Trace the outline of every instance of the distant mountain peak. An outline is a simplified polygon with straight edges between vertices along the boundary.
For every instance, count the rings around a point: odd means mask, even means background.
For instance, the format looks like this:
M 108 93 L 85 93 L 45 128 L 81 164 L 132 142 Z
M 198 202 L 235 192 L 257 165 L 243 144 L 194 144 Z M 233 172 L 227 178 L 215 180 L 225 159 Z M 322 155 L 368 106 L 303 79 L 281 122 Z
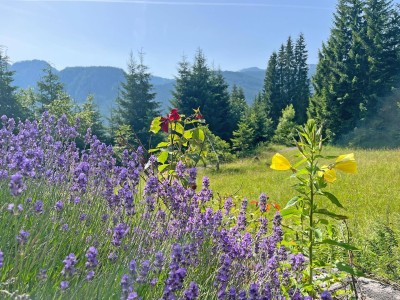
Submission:
M 257 67 L 248 67 L 250 68 L 245 68 L 238 71 L 239 72 L 243 72 L 247 73 L 252 72 L 265 72 L 265 70 Z

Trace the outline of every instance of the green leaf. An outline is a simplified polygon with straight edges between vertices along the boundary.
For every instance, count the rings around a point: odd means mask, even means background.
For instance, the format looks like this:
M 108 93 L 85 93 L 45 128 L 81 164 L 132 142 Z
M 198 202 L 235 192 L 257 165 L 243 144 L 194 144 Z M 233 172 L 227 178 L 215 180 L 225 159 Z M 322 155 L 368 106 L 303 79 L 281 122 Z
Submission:
M 198 128 L 196 128 L 193 132 L 193 138 L 202 141 L 200 142 L 204 142 L 205 137 L 204 132 L 202 129 Z
M 183 135 L 185 137 L 183 138 L 190 139 L 191 139 L 193 135 L 193 132 L 189 130 L 185 131 Z
M 339 215 L 331 212 L 326 209 L 317 209 L 319 210 L 315 210 L 315 213 L 319 214 L 323 214 L 338 220 L 343 220 L 348 219 L 348 217 L 343 215 Z
M 161 143 L 157 144 L 156 148 L 162 148 L 168 146 L 169 146 L 170 143 L 168 142 L 159 142 Z
M 184 132 L 184 128 L 181 123 L 177 122 L 176 121 L 172 127 L 173 131 L 175 131 L 177 133 L 182 135 Z
M 154 133 L 154 134 L 158 133 L 161 128 L 160 123 L 161 125 L 161 117 L 157 117 L 153 119 L 150 126 L 150 130 L 149 131 Z
M 166 160 L 167 161 L 169 153 L 165 151 L 163 151 L 163 153 L 162 151 L 158 157 L 158 162 L 162 163 L 160 164 L 165 164 Z
M 166 169 L 169 165 L 170 164 L 163 164 L 158 166 L 158 171 L 161 172 Z
M 324 191 L 323 193 L 322 191 L 322 195 L 323 195 L 329 199 L 332 203 L 341 208 L 345 208 L 342 205 L 336 197 L 336 196 L 328 192 Z
M 300 198 L 297 196 L 289 200 L 284 209 L 286 209 L 296 204 Z
M 349 244 L 329 239 L 326 239 L 318 243 L 315 244 L 327 244 L 337 246 L 343 248 L 347 250 L 359 250 L 358 248 Z
M 295 215 L 300 215 L 300 213 L 297 208 L 293 207 L 291 207 L 281 210 L 281 216 L 283 217 L 287 217 Z
M 351 266 L 343 262 L 336 262 L 336 264 L 335 265 L 338 270 L 342 271 L 355 276 L 362 276 L 364 275 L 363 272 L 362 272 Z

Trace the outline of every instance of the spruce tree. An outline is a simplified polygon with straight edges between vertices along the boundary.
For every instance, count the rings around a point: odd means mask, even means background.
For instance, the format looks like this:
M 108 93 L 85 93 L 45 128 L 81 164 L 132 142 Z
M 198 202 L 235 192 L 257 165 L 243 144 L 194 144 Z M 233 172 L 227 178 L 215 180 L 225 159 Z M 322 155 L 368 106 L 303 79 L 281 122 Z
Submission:
M 306 113 L 310 95 L 310 81 L 308 77 L 308 63 L 307 65 L 308 53 L 306 47 L 305 39 L 303 34 L 300 35 L 296 42 L 294 50 L 295 64 L 295 89 L 292 102 L 294 109 L 297 113 L 296 114 L 295 120 L 298 124 L 302 124 L 306 122 L 307 118 Z
M 44 75 L 41 80 L 37 83 L 38 93 L 38 97 L 37 101 L 39 102 L 38 112 L 41 113 L 46 110 L 46 105 L 49 105 L 61 95 L 64 93 L 64 84 L 60 81 L 59 77 L 56 73 L 54 68 L 50 65 L 48 65 L 47 68 L 43 69 Z
M 147 147 L 150 139 L 149 127 L 153 118 L 160 114 L 159 111 L 159 104 L 154 100 L 155 96 L 155 92 L 152 92 L 153 87 L 150 81 L 150 74 L 146 65 L 144 65 L 143 58 L 143 53 L 139 53 L 139 63 L 137 63 L 131 54 L 127 66 L 128 70 L 125 74 L 125 82 L 121 83 L 121 88 L 119 97 L 116 100 L 117 107 L 115 111 L 115 121 L 117 126 L 129 125 L 134 132 L 136 137 L 140 141 L 134 140 L 128 141 L 132 143 L 140 143 Z
M 231 118 L 231 126 L 235 131 L 237 128 L 238 124 L 240 120 L 246 113 L 248 109 L 248 106 L 246 102 L 244 93 L 243 88 L 239 87 L 235 84 L 234 84 L 231 92 L 229 102 Z
M 231 128 L 228 86 L 220 71 L 211 70 L 207 64 L 206 59 L 202 51 L 199 49 L 195 56 L 193 65 L 191 66 L 187 63 L 185 59 L 179 64 L 178 74 L 171 104 L 177 108 L 179 112 L 188 115 L 193 114 L 193 109 L 199 108 L 207 123 L 211 131 L 216 135 L 226 140 L 230 139 L 233 129 Z
M 17 101 L 14 93 L 17 87 L 12 86 L 14 72 L 8 70 L 8 56 L 6 55 L 4 50 L 0 46 L 0 115 L 7 115 L 8 117 L 12 117 L 16 118 L 22 116 L 22 111 L 21 107 Z

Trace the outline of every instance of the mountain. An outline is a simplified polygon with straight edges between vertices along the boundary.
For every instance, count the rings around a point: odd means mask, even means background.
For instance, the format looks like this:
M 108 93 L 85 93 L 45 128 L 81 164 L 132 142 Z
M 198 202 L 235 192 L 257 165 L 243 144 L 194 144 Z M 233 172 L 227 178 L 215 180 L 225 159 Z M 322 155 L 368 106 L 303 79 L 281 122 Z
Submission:
M 92 67 L 68 67 L 60 71 L 54 69 L 53 71 L 60 77 L 60 81 L 64 84 L 66 92 L 78 103 L 84 102 L 87 96 L 91 94 L 94 95 L 94 101 L 99 107 L 101 114 L 105 117 L 109 117 L 111 109 L 118 94 L 119 85 L 124 79 L 124 70 L 119 68 L 113 67 L 96 66 Z M 265 70 L 255 67 L 235 71 L 222 71 L 222 74 L 230 88 L 235 84 L 243 88 L 247 103 L 252 103 L 258 92 L 262 91 L 263 83 L 265 74 Z M 10 70 L 15 71 L 13 84 L 18 87 L 25 88 L 30 87 L 35 88 L 37 82 L 43 77 L 43 71 L 48 65 L 47 61 L 37 60 L 17 62 L 11 65 Z M 156 101 L 160 103 L 164 112 L 168 109 L 171 92 L 174 88 L 175 80 L 156 76 L 152 76 L 151 79 L 156 95 Z M 310 76 L 315 73 L 315 65 L 309 65 L 310 71 Z

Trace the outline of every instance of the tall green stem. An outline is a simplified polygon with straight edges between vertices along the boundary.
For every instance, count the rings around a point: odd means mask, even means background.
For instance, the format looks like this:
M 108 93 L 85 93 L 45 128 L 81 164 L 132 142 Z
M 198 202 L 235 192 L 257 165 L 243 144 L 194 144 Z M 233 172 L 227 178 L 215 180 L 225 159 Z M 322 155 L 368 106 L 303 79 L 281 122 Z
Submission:
M 313 283 L 313 221 L 314 199 L 314 153 L 315 152 L 311 151 L 311 163 L 310 178 L 309 182 L 310 192 L 310 199 L 309 220 L 309 284 L 312 285 Z

